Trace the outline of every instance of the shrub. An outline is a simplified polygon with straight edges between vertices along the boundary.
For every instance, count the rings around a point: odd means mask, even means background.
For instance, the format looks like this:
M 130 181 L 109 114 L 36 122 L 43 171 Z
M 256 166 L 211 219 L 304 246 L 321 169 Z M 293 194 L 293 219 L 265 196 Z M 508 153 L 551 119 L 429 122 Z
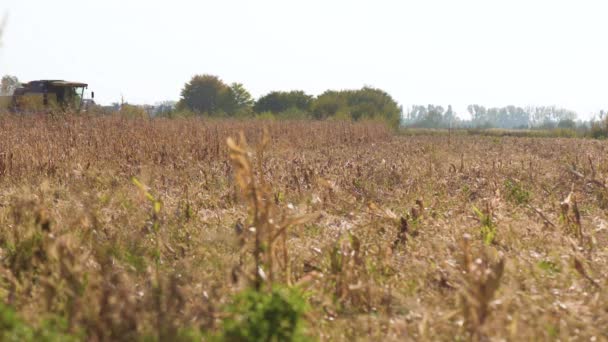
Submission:
M 223 322 L 223 327 L 220 338 L 229 341 L 304 341 L 309 339 L 303 332 L 304 325 L 303 316 L 307 309 L 305 300 L 299 291 L 289 288 L 275 287 L 268 293 L 260 292 L 250 289 L 238 294 L 228 309 L 232 317 Z

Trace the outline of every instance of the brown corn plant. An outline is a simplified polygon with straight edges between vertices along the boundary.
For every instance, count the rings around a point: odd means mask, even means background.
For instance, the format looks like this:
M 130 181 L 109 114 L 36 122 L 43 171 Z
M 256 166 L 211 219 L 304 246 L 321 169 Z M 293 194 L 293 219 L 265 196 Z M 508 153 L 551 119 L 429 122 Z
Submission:
M 247 227 L 238 234 L 253 233 L 253 246 L 251 250 L 254 263 L 253 278 L 253 287 L 259 291 L 265 281 L 270 287 L 277 279 L 277 271 L 283 275 L 282 281 L 287 284 L 291 284 L 291 275 L 289 255 L 287 245 L 287 232 L 290 227 L 307 223 L 318 219 L 320 215 L 316 213 L 299 216 L 285 216 L 278 207 L 270 184 L 266 181 L 264 173 L 264 153 L 270 141 L 269 131 L 265 128 L 261 143 L 256 149 L 257 167 L 255 171 L 251 158 L 252 154 L 246 141 L 245 134 L 241 132 L 238 144 L 231 138 L 227 138 L 227 144 L 230 150 L 230 157 L 235 168 L 235 178 L 248 207 L 248 216 Z M 246 248 L 240 252 L 247 252 Z
M 362 306 L 370 313 L 372 305 L 370 281 L 366 263 L 365 251 L 362 246 L 361 241 L 355 234 L 350 234 L 336 242 L 330 252 L 329 276 L 333 280 L 329 284 L 334 283 L 335 287 L 332 294 L 337 301 L 343 305 L 348 303 L 353 307 Z
M 505 262 L 504 258 L 500 257 L 495 263 L 491 261 L 485 248 L 483 248 L 478 256 L 474 256 L 470 244 L 470 237 L 466 234 L 462 241 L 462 252 L 463 256 L 461 262 L 463 276 L 461 292 L 461 303 L 465 321 L 465 325 L 470 335 L 473 340 L 479 340 L 482 336 L 482 328 L 487 319 L 490 314 L 490 303 L 499 287 L 504 270 Z
M 578 206 L 577 196 L 574 192 L 574 186 L 573 184 L 572 189 L 567 197 L 560 204 L 562 219 L 568 231 L 572 232 L 582 246 L 584 240 L 584 236 L 582 227 L 581 216 Z

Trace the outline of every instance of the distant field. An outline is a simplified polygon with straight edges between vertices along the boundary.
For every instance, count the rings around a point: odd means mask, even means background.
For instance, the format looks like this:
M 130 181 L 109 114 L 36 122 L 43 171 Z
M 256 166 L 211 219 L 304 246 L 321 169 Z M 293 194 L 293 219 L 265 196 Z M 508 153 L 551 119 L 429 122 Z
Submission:
M 584 137 L 589 135 L 588 132 L 583 132 L 572 129 L 555 128 L 553 129 L 512 129 L 490 128 L 467 128 L 445 129 L 410 128 L 409 128 L 402 128 L 399 132 L 403 135 L 477 135 L 486 136 L 509 137 L 522 137 L 555 138 L 565 138 Z
M 300 309 L 272 304 L 272 319 L 297 324 L 300 337 L 324 340 L 483 340 L 489 337 L 510 340 L 608 340 L 608 193 L 608 141 L 584 139 L 540 139 L 499 135 L 434 134 L 421 130 L 395 134 L 380 125 L 340 122 L 195 120 L 129 120 L 118 118 L 0 118 L 0 299 L 0 325 L 18 327 L 31 335 L 99 341 L 234 339 L 255 316 L 231 305 L 247 287 L 261 293 L 297 288 Z M 241 130 L 247 138 L 248 147 L 238 139 Z M 266 127 L 266 147 L 260 149 Z

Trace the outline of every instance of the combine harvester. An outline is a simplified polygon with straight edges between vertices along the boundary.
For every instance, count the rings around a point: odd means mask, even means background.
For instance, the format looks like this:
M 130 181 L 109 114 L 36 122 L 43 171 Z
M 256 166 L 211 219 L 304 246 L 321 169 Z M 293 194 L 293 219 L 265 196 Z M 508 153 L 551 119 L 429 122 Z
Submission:
M 89 106 L 94 104 L 94 92 L 91 92 L 91 99 L 84 99 L 84 93 L 88 86 L 87 84 L 78 82 L 71 82 L 60 80 L 39 80 L 29 82 L 23 84 L 15 90 L 12 96 L 0 96 L 0 110 L 15 113 L 46 113 L 60 111 L 81 112 L 87 110 Z

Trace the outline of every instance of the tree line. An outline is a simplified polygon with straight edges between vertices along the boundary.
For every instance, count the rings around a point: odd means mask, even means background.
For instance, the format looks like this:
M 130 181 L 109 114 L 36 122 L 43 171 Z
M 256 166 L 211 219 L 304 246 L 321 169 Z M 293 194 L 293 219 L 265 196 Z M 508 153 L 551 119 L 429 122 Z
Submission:
M 316 97 L 299 90 L 287 91 L 273 91 L 255 100 L 242 84 L 238 83 L 227 84 L 217 76 L 211 75 L 195 75 L 184 87 L 181 92 L 181 97 L 174 111 L 164 113 L 168 116 L 189 113 L 195 115 L 218 117 L 244 117 L 255 116 L 285 118 L 297 118 L 328 119 L 333 118 L 359 120 L 367 119 L 384 121 L 392 126 L 397 127 L 400 123 L 402 115 L 402 108 L 386 91 L 368 86 L 355 90 L 329 90 Z
M 607 113 L 601 110 L 595 118 L 588 122 L 577 121 L 577 113 L 571 110 L 554 106 L 535 106 L 521 107 L 517 106 L 493 107 L 488 108 L 476 104 L 467 106 L 469 119 L 464 119 L 455 114 L 451 106 L 446 107 L 431 105 L 424 106 L 416 105 L 409 108 L 405 114 L 403 124 L 408 127 L 429 128 L 492 128 L 515 129 L 542 129 L 565 128 L 573 129 L 581 125 L 589 125 L 593 121 L 603 121 Z

